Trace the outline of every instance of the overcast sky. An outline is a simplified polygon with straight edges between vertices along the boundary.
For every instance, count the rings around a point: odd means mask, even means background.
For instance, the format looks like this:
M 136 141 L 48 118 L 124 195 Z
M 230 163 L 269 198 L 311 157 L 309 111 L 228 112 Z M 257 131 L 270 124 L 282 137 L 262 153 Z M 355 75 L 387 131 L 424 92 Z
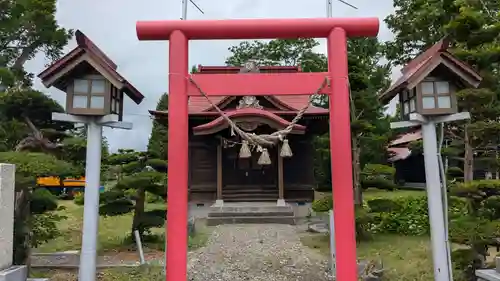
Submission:
M 134 129 L 130 131 L 106 128 L 105 133 L 112 151 L 121 148 L 145 149 L 150 135 L 152 123 L 148 113 L 148 109 L 154 109 L 160 96 L 168 90 L 168 42 L 159 42 L 137 41 L 135 26 L 137 20 L 179 19 L 181 15 L 181 0 L 87 0 L 83 1 L 59 0 L 56 18 L 61 26 L 73 29 L 79 29 L 98 45 L 118 66 L 118 71 L 137 88 L 141 91 L 146 98 L 139 106 L 130 101 L 125 102 L 124 120 L 133 122 Z M 204 10 L 202 15 L 191 3 L 188 12 L 188 19 L 231 19 L 254 18 L 309 18 L 326 16 L 326 0 L 194 0 Z M 392 0 L 380 0 L 376 1 L 360 0 L 348 1 L 360 9 L 356 10 L 337 1 L 333 0 L 333 17 L 377 17 L 381 19 L 380 39 L 384 41 L 392 39 L 392 35 L 381 21 L 393 11 Z M 236 44 L 240 41 L 224 40 L 226 41 L 196 41 L 190 43 L 189 58 L 190 65 L 223 65 L 228 53 L 228 47 Z M 38 74 L 48 62 L 41 54 L 26 65 L 28 71 Z M 55 89 L 45 89 L 37 78 L 35 82 L 36 88 L 47 93 L 62 104 L 65 105 L 65 94 Z M 77 45 L 72 40 L 65 50 L 69 51 Z M 323 41 L 318 51 L 325 52 L 325 45 Z M 394 71 L 393 78 L 400 75 Z

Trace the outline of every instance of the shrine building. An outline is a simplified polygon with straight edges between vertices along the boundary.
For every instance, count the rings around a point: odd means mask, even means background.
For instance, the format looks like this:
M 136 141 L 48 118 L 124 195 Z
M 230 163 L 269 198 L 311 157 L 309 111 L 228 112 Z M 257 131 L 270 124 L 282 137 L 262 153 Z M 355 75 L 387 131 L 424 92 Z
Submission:
M 303 95 L 283 96 L 225 96 L 209 97 L 212 103 L 204 96 L 190 96 L 188 104 L 189 122 L 189 177 L 188 182 L 190 203 L 198 203 L 250 201 L 277 201 L 282 198 L 287 202 L 311 202 L 314 198 L 315 184 L 313 158 L 313 137 L 328 132 L 328 109 L 318 107 L 310 104 L 311 92 Z M 250 153 L 243 156 L 245 143 L 217 110 L 218 108 L 240 128 L 247 133 L 270 134 L 288 126 L 301 110 L 307 107 L 299 121 L 293 125 L 289 134 L 285 136 L 285 140 L 276 146 L 267 148 L 266 160 L 262 161 L 263 152 L 258 149 L 250 147 Z M 197 74 L 227 74 L 238 75 L 245 67 L 224 66 L 198 66 Z M 251 72 L 270 73 L 292 73 L 301 71 L 300 67 L 292 66 L 255 66 Z M 150 111 L 157 121 L 167 125 L 168 111 Z M 286 144 L 288 153 L 283 154 L 283 148 Z

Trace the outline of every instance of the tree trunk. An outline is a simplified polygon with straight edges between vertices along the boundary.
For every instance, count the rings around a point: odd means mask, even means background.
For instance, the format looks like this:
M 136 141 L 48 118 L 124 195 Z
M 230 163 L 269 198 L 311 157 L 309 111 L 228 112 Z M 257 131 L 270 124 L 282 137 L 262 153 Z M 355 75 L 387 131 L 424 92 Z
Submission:
M 363 202 L 362 193 L 362 189 L 360 179 L 361 170 L 360 165 L 360 159 L 361 149 L 358 144 L 358 139 L 355 137 L 353 137 L 352 142 L 352 148 L 353 158 L 352 162 L 353 168 L 353 173 L 354 195 L 354 202 L 356 206 L 361 206 Z
M 36 41 L 31 44 L 23 48 L 21 54 L 17 57 L 12 66 L 13 69 L 19 70 L 23 69 L 24 64 L 28 61 L 35 51 L 39 45 L 40 44 Z
M 145 190 L 142 188 L 138 188 L 136 194 L 133 222 L 132 227 L 132 232 L 131 234 L 133 238 L 134 236 L 134 230 L 138 230 L 140 235 L 142 236 L 144 229 L 140 226 L 145 207 Z
M 30 265 L 31 245 L 31 229 L 30 222 L 31 224 L 30 203 L 30 190 L 28 186 L 22 187 L 20 191 L 16 193 L 15 207 L 14 216 L 14 248 L 13 263 L 16 265 L 27 265 L 29 270 Z
M 473 179 L 473 149 L 470 143 L 470 139 L 469 138 L 467 128 L 467 124 L 465 127 L 464 146 L 465 146 L 464 157 L 464 181 L 467 182 L 472 181 Z

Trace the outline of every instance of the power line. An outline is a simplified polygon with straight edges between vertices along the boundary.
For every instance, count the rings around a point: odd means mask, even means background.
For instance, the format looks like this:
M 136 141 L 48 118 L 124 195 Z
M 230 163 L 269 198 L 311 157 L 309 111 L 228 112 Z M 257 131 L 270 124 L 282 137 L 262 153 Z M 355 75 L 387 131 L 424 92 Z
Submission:
M 187 20 L 188 4 L 191 3 L 201 14 L 205 14 L 203 10 L 192 0 L 182 0 L 182 13 L 181 20 Z

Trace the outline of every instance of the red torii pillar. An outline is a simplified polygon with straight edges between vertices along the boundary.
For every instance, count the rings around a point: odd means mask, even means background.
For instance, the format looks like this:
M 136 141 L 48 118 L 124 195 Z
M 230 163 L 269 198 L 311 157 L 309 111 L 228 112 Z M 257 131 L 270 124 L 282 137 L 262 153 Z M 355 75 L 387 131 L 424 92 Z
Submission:
M 219 39 L 318 38 L 327 38 L 328 42 L 329 73 L 312 73 L 240 74 L 236 75 L 220 74 L 192 75 L 194 79 L 209 96 L 229 95 L 288 95 L 313 93 L 325 77 L 330 77 L 331 87 L 323 92 L 330 95 L 330 137 L 333 199 L 334 203 L 337 268 L 337 281 L 357 281 L 357 265 L 355 231 L 355 217 L 353 199 L 353 191 L 352 164 L 351 146 L 347 52 L 347 37 L 376 36 L 379 28 L 378 18 L 316 18 L 309 19 L 204 20 L 139 21 L 136 25 L 138 40 L 169 40 L 169 111 L 168 120 L 169 132 L 168 153 L 169 157 L 168 176 L 167 254 L 167 281 L 184 281 L 187 277 L 187 261 L 188 165 L 188 95 L 201 95 L 188 80 L 188 40 Z

